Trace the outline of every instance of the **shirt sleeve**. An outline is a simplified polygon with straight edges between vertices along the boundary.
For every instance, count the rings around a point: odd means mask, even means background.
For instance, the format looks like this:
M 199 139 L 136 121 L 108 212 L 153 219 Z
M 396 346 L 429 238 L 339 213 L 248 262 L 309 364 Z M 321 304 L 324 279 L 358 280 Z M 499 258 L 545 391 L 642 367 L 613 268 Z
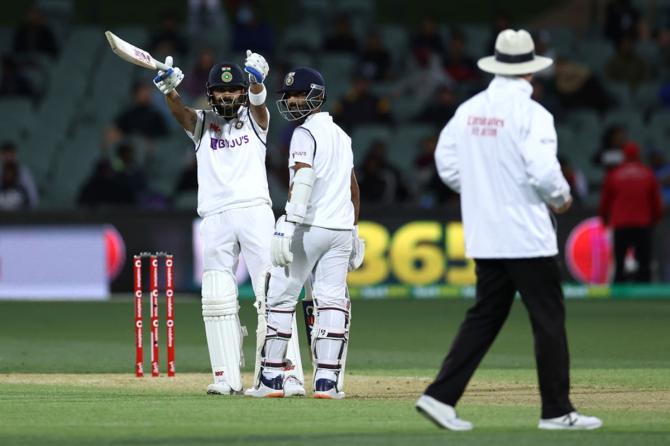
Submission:
M 545 202 L 554 207 L 560 207 L 570 200 L 570 188 L 562 173 L 557 157 L 557 137 L 552 115 L 543 110 L 533 113 L 527 134 L 521 142 L 521 152 L 529 182 Z
M 316 142 L 313 136 L 309 130 L 303 127 L 297 127 L 294 131 L 291 139 L 290 146 L 289 167 L 293 166 L 297 163 L 304 163 L 313 166 L 314 158 L 316 150 Z
M 204 128 L 206 117 L 204 110 L 195 110 L 197 119 L 195 126 L 194 132 L 192 133 L 185 129 L 186 134 L 191 138 L 196 146 L 198 146 L 204 132 Z
M 456 123 L 457 115 L 451 119 L 443 129 L 440 134 L 434 156 L 436 164 L 437 171 L 442 181 L 449 187 L 455 191 L 460 193 L 461 186 L 456 133 Z

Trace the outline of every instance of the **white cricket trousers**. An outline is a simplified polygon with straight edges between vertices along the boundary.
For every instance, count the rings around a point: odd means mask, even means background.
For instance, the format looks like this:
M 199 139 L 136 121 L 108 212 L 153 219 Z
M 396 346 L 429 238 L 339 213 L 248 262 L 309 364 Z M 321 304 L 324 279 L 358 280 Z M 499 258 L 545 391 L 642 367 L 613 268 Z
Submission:
M 234 278 L 241 250 L 248 269 L 255 290 L 258 278 L 271 266 L 270 251 L 270 245 L 274 227 L 274 215 L 269 205 L 258 205 L 247 207 L 230 209 L 216 214 L 204 217 L 201 226 L 201 233 L 204 250 L 204 271 L 214 270 L 229 272 Z
M 306 225 L 297 225 L 295 231 L 291 246 L 293 261 L 286 267 L 272 267 L 267 300 L 267 307 L 286 310 L 294 310 L 298 300 L 300 292 L 310 273 L 314 272 L 313 283 L 313 295 L 320 306 L 331 306 L 344 307 L 346 300 L 346 281 L 349 257 L 352 249 L 352 232 L 348 230 L 335 230 Z

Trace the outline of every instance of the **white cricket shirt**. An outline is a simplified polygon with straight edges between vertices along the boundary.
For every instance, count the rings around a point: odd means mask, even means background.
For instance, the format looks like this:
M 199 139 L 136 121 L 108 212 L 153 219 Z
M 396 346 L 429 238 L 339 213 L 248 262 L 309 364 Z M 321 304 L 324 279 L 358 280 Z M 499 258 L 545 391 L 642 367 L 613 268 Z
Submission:
M 315 173 L 315 179 L 306 214 L 304 224 L 330 229 L 352 230 L 354 222 L 354 208 L 351 199 L 351 177 L 353 166 L 353 157 L 351 139 L 339 126 L 334 123 L 332 117 L 326 112 L 320 112 L 307 117 L 304 123 L 294 130 L 290 145 L 289 167 L 292 181 L 294 172 L 291 168 L 298 162 L 311 165 Z
M 552 115 L 539 104 L 530 98 L 532 87 L 525 79 L 496 76 L 487 89 L 462 104 L 440 134 L 435 155 L 439 175 L 448 186 L 461 194 L 461 205 L 467 257 L 476 258 L 526 258 L 552 256 L 558 253 L 556 237 L 547 204 L 559 207 L 567 202 L 570 196 L 569 186 L 563 176 L 557 158 L 557 138 Z
M 255 121 L 247 107 L 240 107 L 237 119 L 226 120 L 210 110 L 196 110 L 197 120 L 194 134 L 186 132 L 195 144 L 197 163 L 198 191 L 198 214 L 202 217 L 230 209 L 265 204 L 271 205 L 265 163 L 267 130 L 263 130 Z

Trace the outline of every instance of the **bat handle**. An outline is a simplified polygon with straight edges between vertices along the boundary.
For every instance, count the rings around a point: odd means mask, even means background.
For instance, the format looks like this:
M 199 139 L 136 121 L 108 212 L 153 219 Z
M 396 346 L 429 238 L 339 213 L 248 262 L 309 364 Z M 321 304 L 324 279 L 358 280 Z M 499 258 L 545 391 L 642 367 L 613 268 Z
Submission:
M 173 67 L 171 67 L 162 62 L 155 60 L 156 67 L 161 70 L 166 71 Z

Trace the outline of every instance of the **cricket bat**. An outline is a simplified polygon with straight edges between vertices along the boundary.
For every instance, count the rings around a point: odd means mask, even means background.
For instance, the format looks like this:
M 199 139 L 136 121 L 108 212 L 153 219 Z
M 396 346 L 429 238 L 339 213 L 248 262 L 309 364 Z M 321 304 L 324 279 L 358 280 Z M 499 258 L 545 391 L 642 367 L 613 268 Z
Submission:
M 172 68 L 153 58 L 150 53 L 135 46 L 125 41 L 114 34 L 110 31 L 106 31 L 105 35 L 113 52 L 122 59 L 128 62 L 139 66 L 145 68 L 153 70 L 161 70 L 166 71 Z

